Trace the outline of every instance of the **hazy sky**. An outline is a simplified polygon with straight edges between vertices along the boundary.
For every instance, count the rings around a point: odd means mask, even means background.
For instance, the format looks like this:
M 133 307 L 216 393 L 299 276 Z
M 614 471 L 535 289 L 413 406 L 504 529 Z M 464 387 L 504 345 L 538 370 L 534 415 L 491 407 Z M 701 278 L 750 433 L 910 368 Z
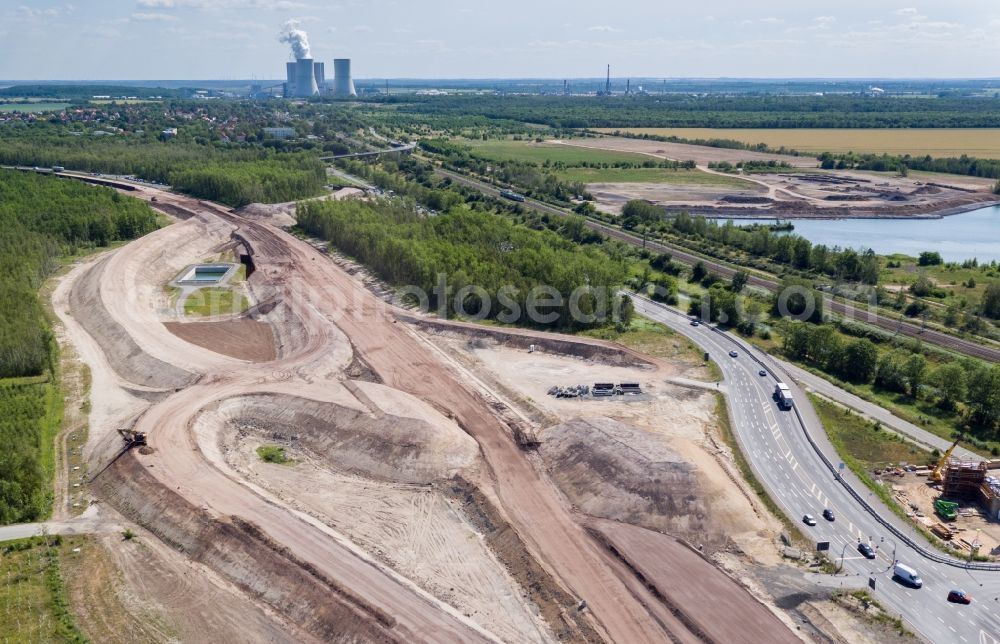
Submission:
M 834 2 L 758 0 L 580 0 L 557 2 L 542 0 L 330 0 L 76 0 L 72 3 L 47 0 L 0 0 L 0 79 L 181 79 L 280 78 L 291 48 L 277 39 L 283 23 L 294 18 L 308 34 L 314 58 L 328 62 L 334 57 L 353 57 L 355 77 L 495 78 L 500 77 L 596 77 L 609 62 L 614 76 L 689 77 L 1000 77 L 1000 0 L 936 0 L 932 1 L 838 0 Z

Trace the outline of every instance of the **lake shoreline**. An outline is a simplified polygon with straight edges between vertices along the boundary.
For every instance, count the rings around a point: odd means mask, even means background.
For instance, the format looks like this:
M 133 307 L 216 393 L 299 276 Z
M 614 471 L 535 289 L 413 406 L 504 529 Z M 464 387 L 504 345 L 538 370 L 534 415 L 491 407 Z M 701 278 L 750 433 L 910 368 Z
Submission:
M 899 212 L 900 208 L 895 208 L 891 211 L 869 208 L 832 207 L 828 208 L 819 208 L 800 202 L 776 202 L 793 204 L 795 208 L 774 208 L 736 207 L 692 205 L 664 205 L 667 215 L 673 215 L 683 212 L 712 219 L 779 220 L 839 220 L 862 219 L 909 220 L 929 220 L 940 219 L 1000 205 L 1000 196 L 989 195 L 993 198 L 959 204 L 942 208 L 926 209 L 916 209 L 912 212 Z

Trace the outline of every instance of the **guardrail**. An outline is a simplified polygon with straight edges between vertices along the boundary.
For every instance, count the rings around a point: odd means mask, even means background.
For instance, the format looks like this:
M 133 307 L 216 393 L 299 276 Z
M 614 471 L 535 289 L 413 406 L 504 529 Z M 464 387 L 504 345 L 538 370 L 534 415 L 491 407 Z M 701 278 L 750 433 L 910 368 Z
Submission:
M 888 521 L 855 490 L 839 473 L 836 468 L 812 437 L 797 406 L 792 406 L 799 425 L 806 439 L 827 468 L 842 486 L 872 517 L 895 537 L 925 558 L 935 562 L 957 568 L 988 571 L 1000 571 L 1000 564 L 983 562 L 965 561 L 929 550 L 914 540 L 908 535 Z M 738 339 L 710 324 L 705 326 L 741 349 L 754 361 L 762 367 L 771 375 L 780 381 L 779 374 L 767 364 L 755 356 L 751 348 Z M 690 319 L 686 314 L 635 293 L 629 293 L 633 297 L 638 298 L 685 319 Z

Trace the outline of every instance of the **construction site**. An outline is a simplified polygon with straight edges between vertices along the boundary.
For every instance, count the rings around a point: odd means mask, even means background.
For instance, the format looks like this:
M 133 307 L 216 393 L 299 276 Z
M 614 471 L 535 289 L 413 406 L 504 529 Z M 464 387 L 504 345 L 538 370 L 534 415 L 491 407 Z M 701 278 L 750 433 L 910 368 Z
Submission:
M 290 236 L 265 210 L 231 210 L 146 186 L 130 192 L 173 216 L 174 223 L 135 242 L 76 265 L 58 285 L 52 299 L 68 340 L 91 371 L 93 383 L 82 479 L 66 493 L 67 513 L 91 513 L 136 532 L 144 554 L 102 539 L 104 565 L 119 569 L 112 592 L 133 623 L 156 623 L 186 642 L 225 639 L 237 622 L 245 641 L 720 641 L 753 629 L 755 641 L 795 641 L 793 619 L 766 595 L 738 581 L 749 567 L 776 563 L 779 525 L 742 484 L 717 436 L 716 397 L 705 387 L 671 384 L 676 377 L 705 378 L 704 366 L 647 357 L 609 342 L 526 331 L 492 329 L 429 318 L 396 308 L 309 241 Z M 243 289 L 247 309 L 194 318 L 183 314 L 175 290 L 221 287 Z M 190 615 L 188 594 L 211 593 L 218 618 Z M 282 463 L 261 459 L 260 448 L 281 449 Z M 100 623 L 102 607 L 91 606 L 81 622 Z
M 953 457 L 954 448 L 959 444 L 957 439 L 933 466 L 897 468 L 885 472 L 883 481 L 891 486 L 895 500 L 919 526 L 942 541 L 945 547 L 964 557 L 1000 557 L 1000 475 L 1000 462 L 975 459 Z

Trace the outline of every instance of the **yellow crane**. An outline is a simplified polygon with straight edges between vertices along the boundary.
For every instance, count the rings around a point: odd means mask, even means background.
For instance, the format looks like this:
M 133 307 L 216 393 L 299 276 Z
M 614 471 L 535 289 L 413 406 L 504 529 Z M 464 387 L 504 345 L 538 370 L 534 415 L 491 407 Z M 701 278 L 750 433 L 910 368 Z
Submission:
M 937 482 L 941 482 L 944 480 L 944 476 L 943 472 L 954 450 L 961 440 L 961 436 L 959 436 L 946 451 L 936 465 L 930 475 L 931 480 Z

